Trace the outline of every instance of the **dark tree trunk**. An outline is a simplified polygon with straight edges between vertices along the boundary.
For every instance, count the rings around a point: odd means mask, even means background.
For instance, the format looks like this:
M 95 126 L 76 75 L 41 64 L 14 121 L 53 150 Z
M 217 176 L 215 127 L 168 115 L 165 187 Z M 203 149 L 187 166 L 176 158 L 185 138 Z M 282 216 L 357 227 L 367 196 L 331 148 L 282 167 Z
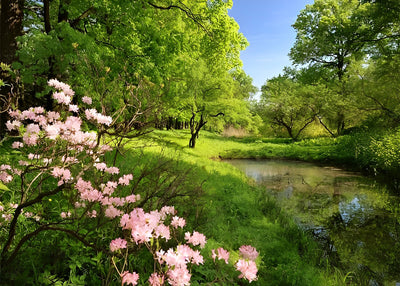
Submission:
M 191 148 L 195 148 L 196 143 L 196 139 L 197 139 L 199 135 L 199 131 L 200 131 L 202 127 L 206 125 L 207 121 L 204 120 L 204 116 L 202 112 L 200 118 L 200 119 L 197 123 L 195 120 L 196 114 L 197 113 L 193 112 L 189 123 L 191 132 L 191 138 L 189 142 L 189 147 Z M 214 115 L 208 115 L 211 117 L 217 117 L 221 115 L 224 116 L 224 113 L 220 112 L 218 114 Z
M 24 0 L 1 0 L 0 25 L 0 62 L 11 65 L 9 64 L 16 60 L 17 42 L 17 37 L 22 35 L 22 28 Z M 2 138 L 6 131 L 5 124 L 7 119 L 8 101 L 7 101 L 10 96 L 17 96 L 12 93 L 12 87 L 16 85 L 10 75 L 6 72 L 0 70 L 1 79 L 8 84 L 0 88 L 0 138 Z
M 195 148 L 196 142 L 197 137 L 198 139 L 200 129 L 208 122 L 206 121 L 204 121 L 204 117 L 202 113 L 199 122 L 197 122 L 195 121 L 196 113 L 193 112 L 190 121 L 191 139 L 190 137 L 189 146 L 191 148 Z
M 23 12 L 24 1 L 20 0 L 13 1 L 9 0 L 1 0 L 0 28 L 1 41 L 0 42 L 0 61 L 7 64 L 11 64 L 16 58 L 17 43 L 16 38 L 22 34 L 22 30 Z

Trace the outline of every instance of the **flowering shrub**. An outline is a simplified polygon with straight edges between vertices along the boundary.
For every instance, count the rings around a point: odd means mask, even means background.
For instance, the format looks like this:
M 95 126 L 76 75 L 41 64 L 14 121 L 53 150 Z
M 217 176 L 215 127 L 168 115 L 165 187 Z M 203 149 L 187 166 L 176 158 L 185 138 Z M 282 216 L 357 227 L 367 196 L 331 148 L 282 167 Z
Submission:
M 68 85 L 53 79 L 47 83 L 56 89 L 52 96 L 59 105 L 54 111 L 47 111 L 40 107 L 32 107 L 25 111 L 13 110 L 9 112 L 11 118 L 6 125 L 9 131 L 19 135 L 11 147 L 18 150 L 22 159 L 13 164 L 4 164 L 0 166 L 0 179 L 2 192 L 9 192 L 12 196 L 12 202 L 8 205 L 0 204 L 0 225 L 8 231 L 0 232 L 1 250 L 1 273 L 15 258 L 22 246 L 40 232 L 49 230 L 65 232 L 86 245 L 98 249 L 89 239 L 94 237 L 98 227 L 104 227 L 107 223 L 118 222 L 124 237 L 111 240 L 109 247 L 113 263 L 123 284 L 137 285 L 140 276 L 125 269 L 127 257 L 136 248 L 144 244 L 153 256 L 156 266 L 148 281 L 152 285 L 163 285 L 167 282 L 171 285 L 189 285 L 192 265 L 203 264 L 204 258 L 200 251 L 206 245 L 206 236 L 196 231 L 183 233 L 186 243 L 182 243 L 180 233 L 186 224 L 185 219 L 177 216 L 174 206 L 165 206 L 158 210 L 146 212 L 135 204 L 141 198 L 128 187 L 133 178 L 133 174 L 121 174 L 117 167 L 108 165 L 104 158 L 105 153 L 112 150 L 112 138 L 106 140 L 102 131 L 113 126 L 113 119 L 91 108 L 92 99 L 85 95 L 80 106 L 72 104 L 74 92 Z M 235 268 L 240 272 L 239 278 L 244 278 L 250 282 L 257 279 L 257 267 L 255 261 L 259 253 L 251 246 L 243 246 L 239 249 L 241 257 L 235 264 Z M 211 257 L 225 260 L 228 265 L 229 253 L 220 247 L 216 253 L 214 249 Z M 120 270 L 114 258 L 123 254 L 126 261 Z M 57 213 L 54 212 L 53 200 L 62 202 L 58 207 Z M 163 250 L 162 245 L 171 245 L 171 239 L 175 240 L 175 246 Z M 84 128 L 92 125 L 98 132 Z M 90 228 L 90 221 L 97 219 L 95 223 Z M 10 191 L 18 185 L 18 191 Z

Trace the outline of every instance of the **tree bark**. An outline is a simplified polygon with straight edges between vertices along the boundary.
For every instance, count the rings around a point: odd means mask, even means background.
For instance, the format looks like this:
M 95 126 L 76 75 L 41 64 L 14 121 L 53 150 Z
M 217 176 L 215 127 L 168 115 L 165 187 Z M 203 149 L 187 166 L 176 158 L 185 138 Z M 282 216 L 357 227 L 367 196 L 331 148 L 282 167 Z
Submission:
M 1 41 L 0 42 L 0 61 L 7 64 L 11 64 L 16 58 L 17 42 L 16 38 L 22 35 L 22 29 L 23 11 L 24 1 L 22 0 L 10 1 L 12 0 L 1 0 L 0 28 Z
M 17 37 L 22 35 L 23 8 L 25 0 L 17 0 L 13 1 L 9 0 L 1 0 L 0 25 L 0 33 L 1 37 L 0 44 L 0 62 L 10 65 L 17 59 L 16 53 L 17 49 Z M 1 78 L 7 85 L 0 87 L 0 95 L 1 99 L 0 104 L 0 139 L 4 136 L 6 131 L 5 124 L 7 120 L 7 110 L 8 103 L 7 99 L 12 95 L 12 87 L 14 84 L 12 79 L 9 73 L 0 71 Z

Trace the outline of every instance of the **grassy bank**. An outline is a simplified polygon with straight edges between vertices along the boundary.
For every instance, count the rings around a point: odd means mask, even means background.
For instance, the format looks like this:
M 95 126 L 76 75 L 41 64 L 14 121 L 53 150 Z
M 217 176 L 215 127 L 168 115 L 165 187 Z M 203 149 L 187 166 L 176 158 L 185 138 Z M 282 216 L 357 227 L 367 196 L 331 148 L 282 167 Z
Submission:
M 224 246 L 231 251 L 238 248 L 242 244 L 250 244 L 256 247 L 261 253 L 260 276 L 255 285 L 318 285 L 327 284 L 338 285 L 337 282 L 329 282 L 320 269 L 320 252 L 314 241 L 304 233 L 298 227 L 263 190 L 255 186 L 240 172 L 227 163 L 219 161 L 223 158 L 232 158 L 234 153 L 239 157 L 246 157 L 250 154 L 265 154 L 253 158 L 279 158 L 287 157 L 289 148 L 285 150 L 276 148 L 272 153 L 264 150 L 279 143 L 285 147 L 286 142 L 263 142 L 258 141 L 250 142 L 245 140 L 226 138 L 207 132 L 202 133 L 194 150 L 187 147 L 189 135 L 188 131 L 155 131 L 145 140 L 141 139 L 141 143 L 158 142 L 152 147 L 145 148 L 149 154 L 161 153 L 178 159 L 194 171 L 193 177 L 198 181 L 205 180 L 203 186 L 204 192 L 198 218 L 191 221 L 193 225 L 210 237 L 208 247 L 213 248 Z M 213 277 L 212 267 L 206 265 L 198 270 L 197 283 L 206 283 L 208 277 Z M 183 207 L 183 212 L 190 212 L 191 206 L 187 208 Z M 313 150 L 308 146 L 300 146 L 305 150 Z M 138 142 L 132 142 L 131 146 L 137 146 Z M 196 217 L 192 212 L 191 218 Z
M 254 158 L 265 158 L 263 154 L 279 157 L 287 157 L 291 148 L 302 148 L 314 156 L 320 151 L 312 146 L 300 145 L 293 147 L 284 141 L 268 141 L 244 139 L 230 139 L 206 132 L 201 133 L 195 150 L 188 148 L 189 133 L 185 131 L 156 131 L 146 136 L 128 142 L 116 162 L 122 173 L 133 173 L 135 178 L 132 183 L 136 193 L 141 194 L 142 198 L 138 205 L 151 209 L 157 208 L 161 205 L 175 205 L 180 215 L 187 218 L 189 229 L 200 231 L 207 236 L 208 242 L 203 252 L 209 258 L 212 249 L 223 247 L 232 253 L 232 257 L 238 256 L 237 249 L 244 244 L 250 244 L 259 250 L 260 256 L 257 262 L 259 267 L 259 279 L 250 285 L 340 285 L 339 281 L 330 278 L 321 270 L 320 251 L 315 242 L 299 228 L 289 216 L 261 189 L 256 186 L 243 174 L 227 163 L 221 162 L 220 158 L 228 158 L 235 154 L 246 156 L 254 151 Z M 31 241 L 30 248 L 23 249 L 11 274 L 18 281 L 25 281 L 29 276 L 32 285 L 98 285 L 106 277 L 115 277 L 110 260 L 103 254 L 97 253 L 64 235 L 55 233 L 44 233 Z M 249 283 L 237 278 L 239 274 L 233 267 L 220 262 L 216 268 L 210 259 L 204 265 L 193 268 L 192 285 L 245 285 Z M 140 273 L 147 273 L 149 262 L 152 266 L 152 258 L 140 251 L 129 262 L 131 269 Z M 98 245 L 107 248 L 110 240 L 121 234 L 110 227 L 98 241 Z M 5 144 L 1 150 L 2 157 L 15 158 L 19 154 L 13 153 Z M 65 202 L 60 199 L 52 211 L 54 216 L 59 216 L 59 210 Z M 4 193 L 1 202 L 3 206 L 9 203 Z M 118 285 L 118 278 L 111 279 L 110 285 Z M 115 158 L 110 154 L 109 163 Z

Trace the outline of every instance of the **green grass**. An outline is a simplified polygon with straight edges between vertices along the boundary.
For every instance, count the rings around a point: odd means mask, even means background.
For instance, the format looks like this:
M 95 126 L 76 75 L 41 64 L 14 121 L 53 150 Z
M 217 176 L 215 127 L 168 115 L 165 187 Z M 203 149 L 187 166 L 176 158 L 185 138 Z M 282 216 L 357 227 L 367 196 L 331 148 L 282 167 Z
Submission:
M 195 149 L 187 148 L 189 135 L 188 131 L 155 131 L 146 138 L 142 138 L 139 142 L 128 143 L 127 148 L 150 142 L 158 142 L 151 147 L 145 147 L 146 152 L 154 153 L 161 152 L 166 156 L 175 157 L 189 165 L 195 170 L 195 175 L 197 181 L 205 179 L 203 186 L 205 193 L 201 199 L 205 202 L 198 211 L 201 215 L 195 220 L 190 220 L 193 226 L 210 238 L 209 248 L 224 247 L 230 251 L 234 251 L 244 244 L 251 244 L 260 251 L 261 258 L 259 262 L 260 270 L 259 280 L 251 285 L 320 285 L 324 284 L 321 271 L 317 266 L 319 262 L 319 250 L 314 241 L 304 233 L 298 227 L 263 190 L 257 187 L 242 173 L 227 163 L 215 160 L 225 156 L 231 150 L 241 150 L 246 153 L 257 148 L 262 149 L 275 144 L 268 142 L 248 142 L 226 138 L 207 132 L 201 133 Z M 207 265 L 198 270 L 204 279 L 210 269 Z M 180 206 L 185 211 L 191 206 Z M 236 271 L 231 275 L 238 275 Z
M 166 180 L 164 173 L 160 172 L 159 176 L 150 176 L 143 179 L 138 186 L 138 191 L 143 192 L 158 188 L 162 190 L 172 182 L 179 182 L 175 189 L 188 192 L 202 186 L 203 193 L 200 197 L 197 192 L 190 196 L 179 197 L 170 202 L 178 208 L 179 214 L 187 218 L 189 228 L 202 232 L 208 237 L 208 243 L 203 253 L 209 256 L 212 248 L 223 247 L 228 250 L 235 256 L 239 247 L 244 244 L 252 244 L 261 254 L 257 262 L 259 267 L 259 279 L 250 285 L 339 285 L 319 268 L 320 250 L 314 241 L 304 233 L 264 190 L 259 188 L 242 173 L 229 164 L 220 160 L 222 158 L 275 158 L 288 157 L 297 159 L 324 158 L 335 148 L 335 142 L 329 141 L 316 146 L 320 142 L 299 142 L 292 144 L 286 139 L 270 139 L 248 138 L 241 139 L 225 138 L 211 132 L 201 132 L 195 149 L 188 148 L 189 131 L 155 131 L 138 139 L 128 141 L 122 154 L 118 159 L 117 164 L 123 174 L 129 173 L 138 174 L 146 168 L 156 173 L 166 160 L 170 173 L 180 180 Z M 193 268 L 192 285 L 206 285 L 213 280 L 219 270 L 209 262 L 202 266 Z M 237 280 L 238 272 L 222 263 L 218 267 L 223 268 L 225 275 L 223 281 L 213 285 L 245 285 L 249 283 Z M 16 158 L 7 144 L 3 144 L 0 151 L 6 162 Z M 145 268 L 136 258 L 136 266 Z M 185 173 L 186 179 L 177 175 Z M 24 257 L 27 261 L 33 257 Z M 159 184 L 162 179 L 166 184 Z M 93 267 L 90 271 L 96 271 Z

